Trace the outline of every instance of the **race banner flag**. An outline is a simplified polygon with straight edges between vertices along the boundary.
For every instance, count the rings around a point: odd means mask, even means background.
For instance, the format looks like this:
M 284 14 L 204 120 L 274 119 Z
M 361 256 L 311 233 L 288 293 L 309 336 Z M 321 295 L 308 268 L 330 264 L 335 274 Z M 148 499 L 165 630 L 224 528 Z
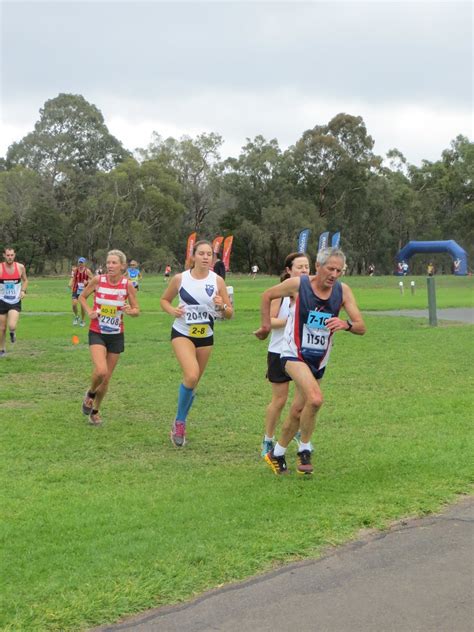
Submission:
M 193 252 L 194 245 L 196 241 L 196 237 L 197 233 L 195 232 L 189 235 L 187 243 L 186 254 L 185 265 L 185 269 L 189 269 L 191 265 L 191 259 Z
M 213 240 L 212 245 L 212 247 L 213 253 L 217 254 L 220 252 L 222 244 L 224 237 L 222 236 L 218 236 Z
M 233 236 L 232 235 L 227 237 L 224 241 L 223 250 L 222 260 L 225 266 L 226 271 L 229 271 L 230 267 L 230 258 L 233 240 Z
M 298 252 L 306 253 L 307 251 L 307 247 L 310 233 L 310 229 L 304 229 L 299 233 L 298 242 Z
M 318 251 L 322 250 L 328 247 L 329 241 L 329 231 L 326 231 L 320 235 L 319 240 Z
M 332 234 L 331 246 L 334 248 L 339 248 L 340 244 L 340 232 L 339 232 Z

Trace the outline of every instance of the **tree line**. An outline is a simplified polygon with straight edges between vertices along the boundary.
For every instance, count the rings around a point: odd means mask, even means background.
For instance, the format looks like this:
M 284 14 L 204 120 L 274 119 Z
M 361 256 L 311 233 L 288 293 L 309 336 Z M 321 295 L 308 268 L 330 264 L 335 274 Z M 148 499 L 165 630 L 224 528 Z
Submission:
M 175 270 L 183 266 L 187 234 L 197 231 L 199 239 L 234 234 L 231 270 L 248 272 L 253 263 L 267 273 L 280 273 L 284 257 L 295 248 L 300 230 L 310 228 L 309 255 L 316 255 L 318 237 L 323 231 L 340 232 L 350 274 L 365 274 L 372 263 L 379 274 L 392 273 L 395 253 L 410 240 L 455 240 L 467 251 L 471 261 L 474 254 L 474 143 L 459 134 L 436 162 L 422 161 L 421 166 L 412 166 L 396 148 L 383 157 L 374 154 L 374 143 L 361 117 L 340 112 L 327 123 L 305 131 L 290 148 L 282 151 L 277 140 L 258 136 L 245 142 L 238 157 L 221 157 L 223 139 L 218 133 L 203 133 L 196 137 L 164 138 L 155 132 L 148 147 L 130 153 L 108 130 L 100 110 L 80 95 L 61 94 L 45 103 L 33 131 L 9 147 L 5 158 L 0 159 L 0 230 L 2 245 L 13 245 L 32 274 L 59 273 L 80 255 L 101 264 L 109 248 L 121 248 L 147 271 L 162 271 L 168 262 Z M 413 270 L 420 273 L 427 262 L 414 260 Z

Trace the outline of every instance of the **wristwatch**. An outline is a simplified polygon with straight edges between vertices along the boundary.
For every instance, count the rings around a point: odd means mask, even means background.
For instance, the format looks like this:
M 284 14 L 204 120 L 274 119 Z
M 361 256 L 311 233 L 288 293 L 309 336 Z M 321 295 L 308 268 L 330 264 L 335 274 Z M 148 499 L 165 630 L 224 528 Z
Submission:
M 225 311 L 227 309 L 228 305 L 224 303 L 222 306 L 222 311 Z
M 351 331 L 353 326 L 352 320 L 348 319 L 345 321 L 347 322 L 347 326 L 346 331 Z

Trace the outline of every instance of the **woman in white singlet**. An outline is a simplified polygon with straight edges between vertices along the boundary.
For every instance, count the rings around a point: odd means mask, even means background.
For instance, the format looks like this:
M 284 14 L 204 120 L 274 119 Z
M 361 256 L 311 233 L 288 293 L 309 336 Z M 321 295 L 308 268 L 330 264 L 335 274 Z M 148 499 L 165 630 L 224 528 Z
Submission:
M 290 297 L 284 297 L 273 300 L 270 307 L 271 325 L 272 330 L 267 357 L 267 377 L 272 387 L 272 399 L 266 410 L 265 421 L 265 434 L 262 444 L 261 456 L 264 457 L 273 447 L 275 429 L 287 400 L 289 391 L 289 384 L 291 380 L 281 366 L 280 355 L 286 323 L 290 310 Z M 309 274 L 310 270 L 309 258 L 303 252 L 293 252 L 286 257 L 284 271 L 280 278 L 281 282 L 289 278 Z
M 92 374 L 91 385 L 84 397 L 82 405 L 82 412 L 89 417 L 89 424 L 96 426 L 101 424 L 102 420 L 99 409 L 107 390 L 113 372 L 124 349 L 124 336 L 123 315 L 138 316 L 140 312 L 136 296 L 136 291 L 130 279 L 124 274 L 127 262 L 125 254 L 119 250 L 111 250 L 107 256 L 106 267 L 107 273 L 94 277 L 79 296 L 79 302 L 90 319 L 89 340 L 89 347 L 94 369 Z M 92 309 L 87 303 L 87 298 L 94 292 L 94 302 Z
M 177 413 L 170 432 L 170 439 L 176 447 L 184 447 L 186 432 L 186 419 L 194 399 L 195 390 L 205 369 L 212 350 L 213 340 L 213 326 L 217 310 L 227 319 L 231 319 L 233 311 L 224 280 L 209 269 L 213 260 L 212 244 L 204 240 L 197 242 L 193 249 L 191 269 L 174 276 L 162 296 L 160 303 L 163 310 L 175 318 L 172 326 L 171 337 L 172 347 L 183 373 L 183 378 L 179 388 Z M 180 301 L 176 307 L 171 302 L 178 296 Z

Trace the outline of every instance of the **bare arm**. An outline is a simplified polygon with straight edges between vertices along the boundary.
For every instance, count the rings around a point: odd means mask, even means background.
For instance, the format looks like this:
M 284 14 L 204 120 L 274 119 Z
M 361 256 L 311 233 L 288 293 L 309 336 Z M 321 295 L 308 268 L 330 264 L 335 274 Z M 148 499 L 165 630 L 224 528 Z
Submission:
M 127 285 L 128 299 L 128 304 L 125 305 L 124 309 L 124 313 L 130 316 L 135 317 L 139 316 L 140 310 L 137 298 L 137 293 L 131 281 L 128 281 Z
M 271 329 L 277 329 L 282 328 L 286 325 L 287 319 L 285 318 L 278 318 L 278 314 L 282 303 L 282 298 L 271 300 L 270 311 L 271 325 Z
M 261 324 L 260 328 L 254 331 L 254 335 L 261 340 L 266 339 L 271 329 L 271 321 L 270 310 L 272 300 L 286 296 L 295 297 L 299 291 L 300 281 L 300 277 L 296 277 L 285 280 L 281 283 L 266 290 L 262 295 L 261 308 Z
M 98 318 L 97 312 L 90 308 L 87 303 L 87 299 L 95 290 L 98 286 L 100 279 L 101 278 L 97 276 L 92 279 L 85 288 L 78 298 L 79 303 L 87 314 L 90 320 L 93 320 Z
M 217 289 L 218 291 L 214 299 L 214 302 L 218 310 L 223 312 L 224 319 L 230 319 L 233 313 L 233 309 L 230 300 L 225 282 L 220 276 L 217 276 Z
M 178 305 L 178 307 L 173 307 L 172 302 L 174 298 L 178 295 L 179 288 L 181 283 L 182 274 L 176 274 L 171 280 L 160 300 L 160 305 L 163 310 L 164 311 L 172 316 L 180 318 L 185 312 L 184 306 Z
M 344 308 L 352 323 L 352 327 L 349 328 L 347 320 L 344 320 L 338 317 L 333 317 L 327 321 L 326 325 L 332 332 L 344 330 L 345 331 L 349 331 L 354 334 L 361 335 L 365 334 L 366 330 L 365 324 L 363 320 L 362 315 L 358 307 L 351 289 L 344 283 L 342 283 L 343 295 L 343 300 L 342 305 Z
M 22 264 L 20 264 L 21 270 L 21 274 L 22 288 L 21 292 L 23 296 L 26 294 L 26 290 L 28 286 L 28 278 L 27 278 L 25 266 Z

